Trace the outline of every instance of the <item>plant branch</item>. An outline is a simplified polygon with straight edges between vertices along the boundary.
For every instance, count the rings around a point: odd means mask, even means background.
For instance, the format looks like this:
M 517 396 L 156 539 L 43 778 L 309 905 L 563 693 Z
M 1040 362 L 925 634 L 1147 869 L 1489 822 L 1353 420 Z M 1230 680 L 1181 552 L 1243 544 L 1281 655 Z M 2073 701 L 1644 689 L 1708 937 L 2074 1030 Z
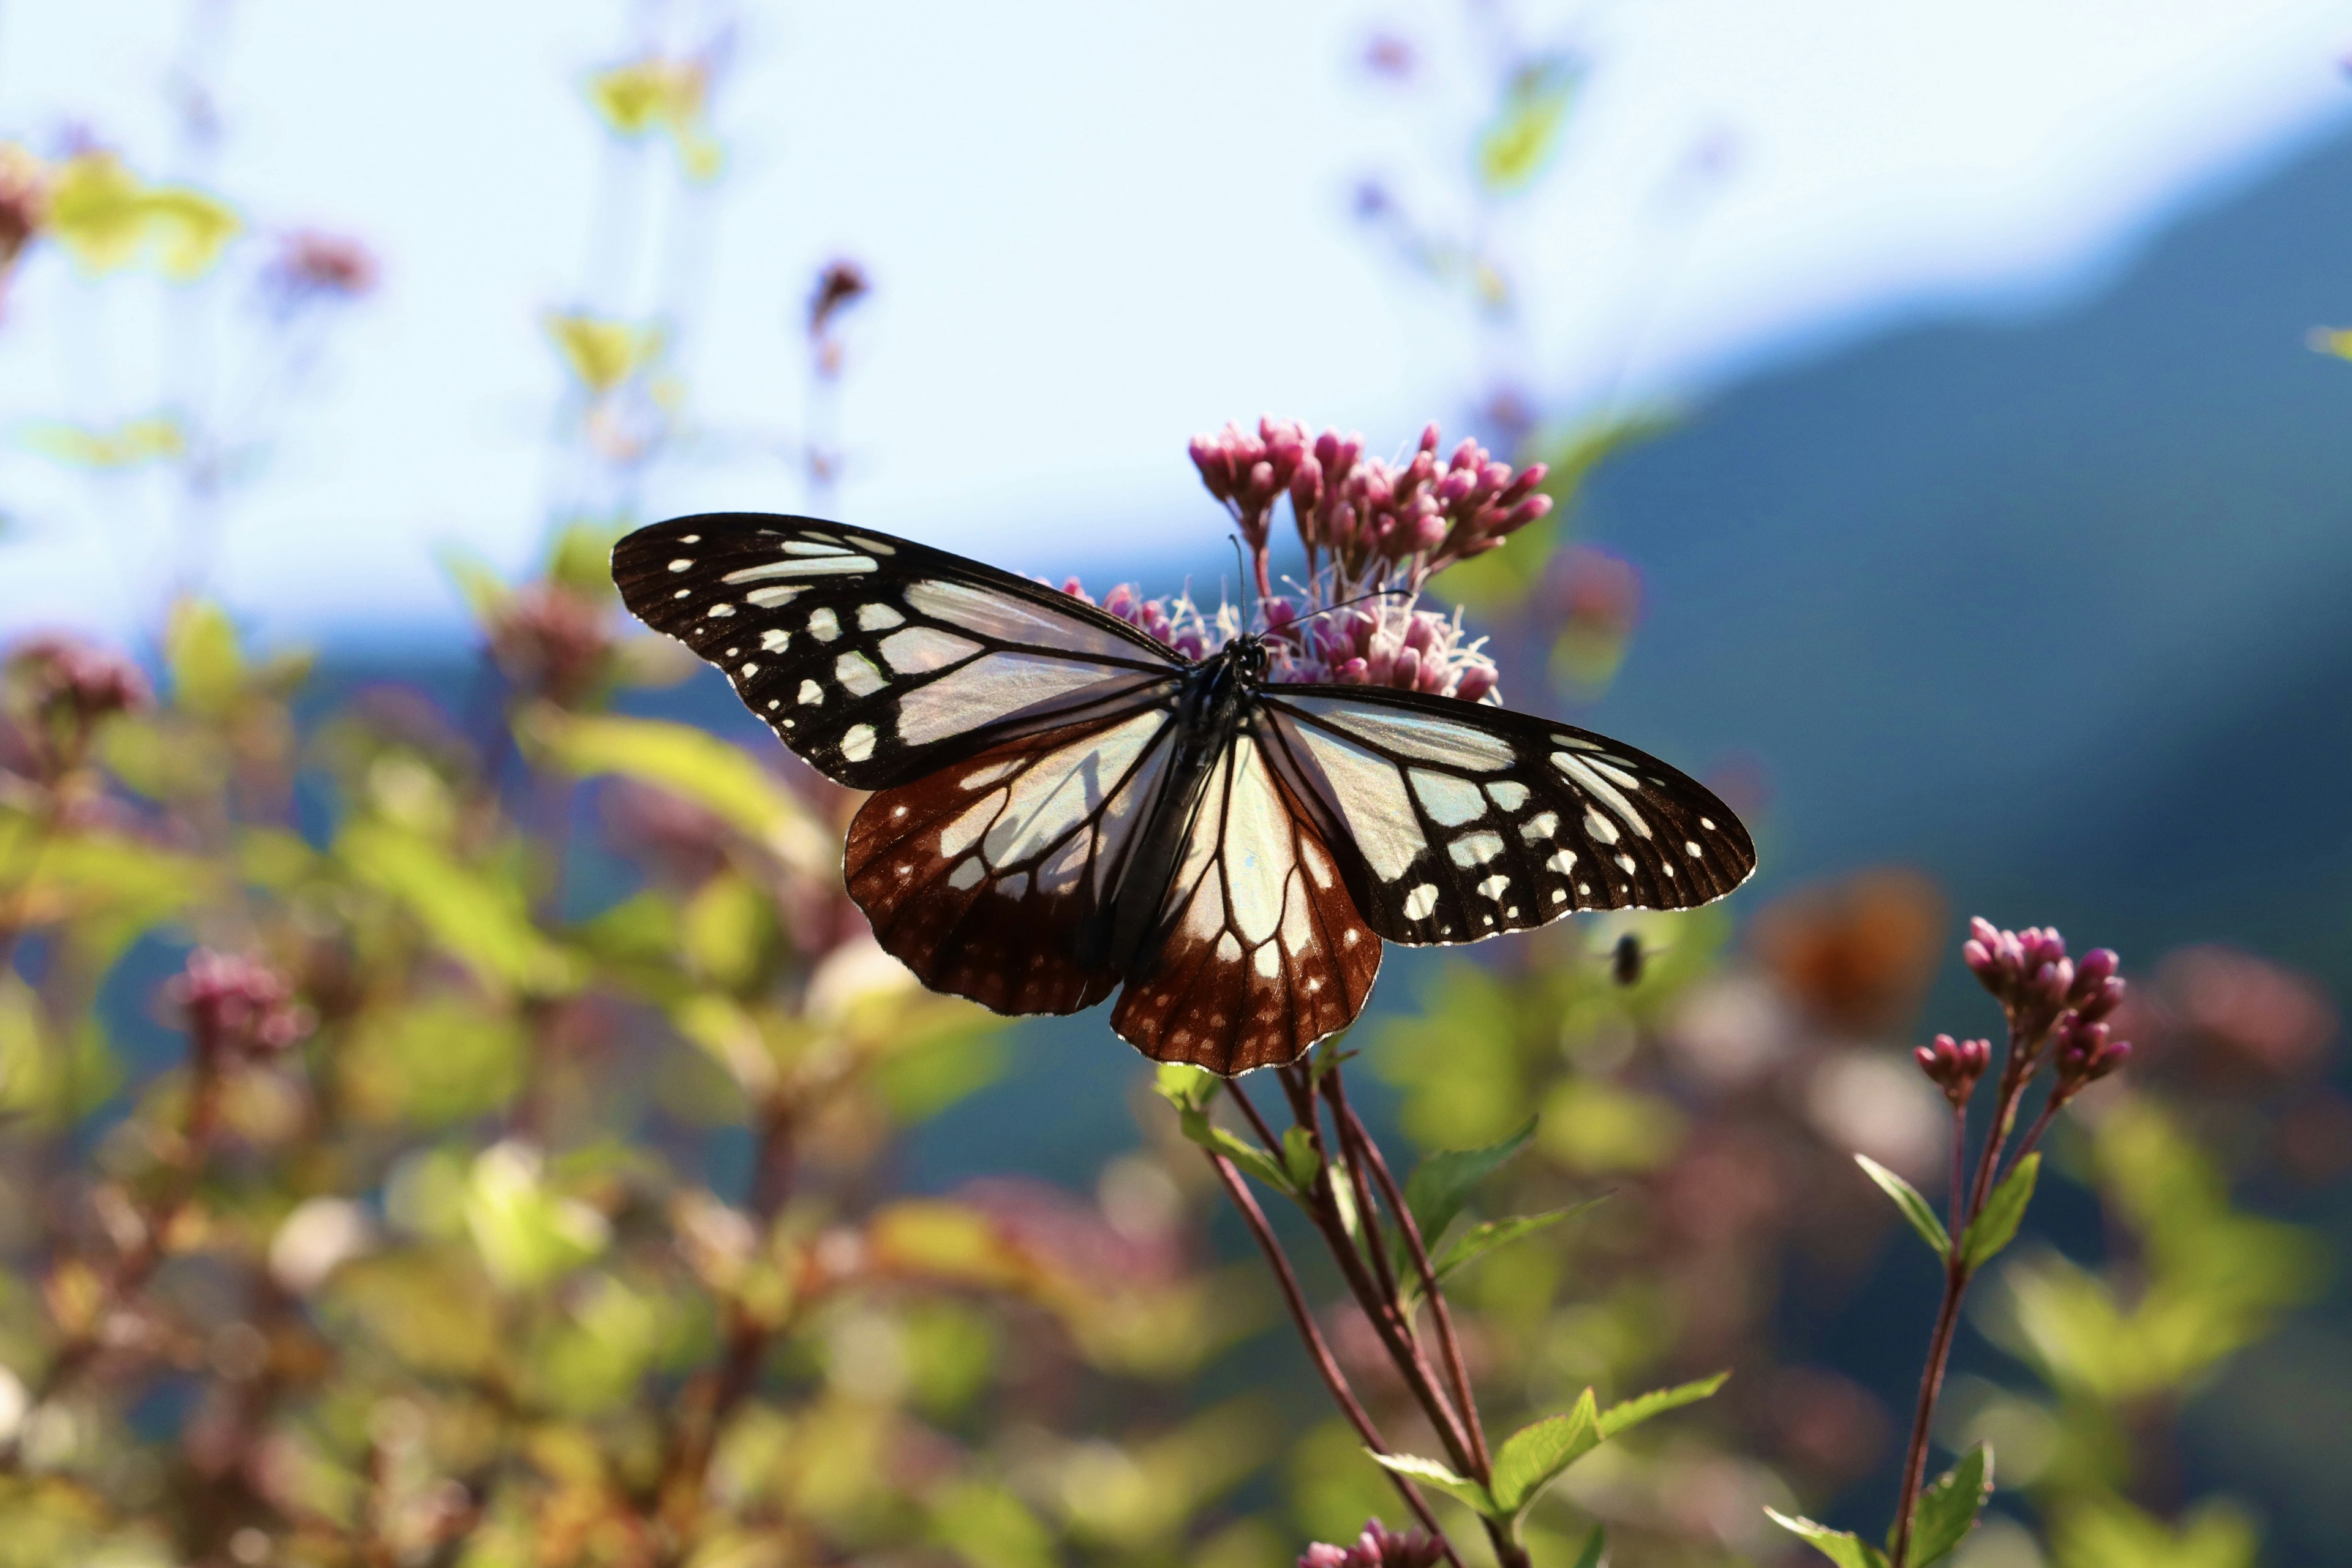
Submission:
M 1431 1307 L 1453 1394 L 1466 1421 L 1472 1448 L 1484 1474 L 1492 1464 L 1450 1310 L 1428 1255 L 1424 1238 L 1379 1149 L 1347 1100 L 1339 1067 L 1334 1066 L 1324 1079 L 1326 1096 L 1330 1100 L 1344 1139 L 1350 1143 L 1358 1157 L 1352 1163 L 1369 1166 L 1404 1240 Z
M 1256 1201 L 1233 1163 L 1211 1149 L 1202 1151 L 1244 1220 L 1275 1274 L 1294 1322 L 1330 1394 L 1366 1446 L 1379 1454 L 1391 1452 L 1344 1376 L 1313 1318 L 1294 1273 Z M 1382 1469 L 1454 1568 L 1463 1568 L 1454 1550 L 1417 1488 L 1408 1478 Z

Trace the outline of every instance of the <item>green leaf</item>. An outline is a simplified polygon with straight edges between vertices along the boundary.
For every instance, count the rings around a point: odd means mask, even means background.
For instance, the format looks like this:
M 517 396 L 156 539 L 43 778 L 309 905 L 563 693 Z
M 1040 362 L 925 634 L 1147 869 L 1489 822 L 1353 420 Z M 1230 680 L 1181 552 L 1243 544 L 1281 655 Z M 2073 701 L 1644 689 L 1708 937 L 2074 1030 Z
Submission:
M 1156 1069 L 1153 1086 L 1154 1091 L 1181 1110 L 1201 1110 L 1221 1088 L 1222 1080 L 1205 1069 L 1185 1063 L 1161 1063 Z
M 244 683 L 245 665 L 236 628 L 225 612 L 215 604 L 185 599 L 173 607 L 165 634 L 165 657 L 176 704 L 190 712 L 211 719 L 224 716 L 235 702 Z
M 1962 1239 L 1960 1255 L 1965 1267 L 1972 1273 L 2005 1247 L 2015 1237 L 2033 1193 L 2042 1156 L 2037 1150 L 2019 1161 L 2009 1175 L 2000 1182 L 1969 1225 Z
M 1850 1532 L 1833 1531 L 1807 1519 L 1788 1517 L 1767 1506 L 1765 1511 L 1773 1521 L 1811 1543 L 1842 1568 L 1888 1568 L 1885 1554 Z
M 1606 1537 L 1605 1527 L 1596 1526 L 1574 1563 L 1573 1568 L 1601 1568 L 1606 1550 Z
M 1475 1480 L 1460 1477 L 1438 1462 L 1415 1456 L 1377 1453 L 1368 1448 L 1366 1452 L 1381 1467 L 1420 1483 L 1438 1488 L 1465 1503 L 1485 1517 L 1503 1518 L 1488 1490 Z
M 1321 1159 L 1311 1134 L 1303 1126 L 1294 1126 L 1285 1131 L 1282 1139 L 1284 1165 L 1294 1186 L 1302 1191 L 1311 1187 L 1321 1166 Z
M 1664 1389 L 1657 1390 L 1612 1406 L 1599 1416 L 1600 1437 L 1609 1439 L 1654 1416 L 1711 1396 L 1731 1375 L 1727 1371 L 1710 1377 Z
M 1893 1199 L 1907 1221 L 1941 1260 L 1949 1258 L 1951 1247 L 1948 1232 L 1927 1200 L 1900 1175 L 1859 1152 L 1853 1158 L 1868 1176 Z
M 1502 1142 L 1478 1150 L 1434 1152 L 1421 1161 L 1404 1184 L 1407 1205 L 1426 1247 L 1435 1247 L 1445 1230 L 1459 1214 L 1475 1187 L 1523 1148 L 1534 1135 L 1537 1121 L 1532 1117 L 1517 1132 Z
M 348 828 L 337 842 L 337 853 L 354 877 L 404 906 L 438 944 L 491 984 L 538 994 L 563 994 L 577 988 L 583 978 L 573 956 L 544 936 L 533 924 L 520 891 L 510 884 L 488 878 L 425 837 L 383 822 L 362 821 Z
M 1912 1537 L 1906 1568 L 1927 1568 L 1954 1550 L 1971 1530 L 1993 1489 L 1993 1458 L 1990 1445 L 1980 1444 L 1950 1470 L 1925 1489 L 1914 1509 Z
M 615 773 L 657 786 L 705 808 L 797 868 L 822 875 L 838 875 L 838 853 L 807 808 L 746 752 L 690 726 L 657 721 L 609 716 L 582 717 L 541 708 L 528 716 L 520 730 L 535 749 L 570 772 L 582 776 Z
M 1598 1197 L 1568 1207 L 1538 1214 L 1483 1222 L 1464 1232 L 1432 1260 L 1432 1272 L 1441 1280 L 1482 1256 L 1522 1237 L 1580 1215 L 1605 1199 Z
M 1514 1433 L 1496 1453 L 1492 1472 L 1494 1501 L 1514 1526 L 1546 1486 L 1601 1443 L 1600 1419 L 1593 1390 L 1588 1386 L 1570 1413 L 1538 1421 Z
M 1187 1109 L 1181 1113 L 1181 1126 L 1184 1136 L 1190 1141 L 1231 1161 L 1276 1190 L 1296 1197 L 1298 1193 L 1286 1170 L 1265 1152 L 1228 1131 L 1213 1125 L 1202 1110 Z

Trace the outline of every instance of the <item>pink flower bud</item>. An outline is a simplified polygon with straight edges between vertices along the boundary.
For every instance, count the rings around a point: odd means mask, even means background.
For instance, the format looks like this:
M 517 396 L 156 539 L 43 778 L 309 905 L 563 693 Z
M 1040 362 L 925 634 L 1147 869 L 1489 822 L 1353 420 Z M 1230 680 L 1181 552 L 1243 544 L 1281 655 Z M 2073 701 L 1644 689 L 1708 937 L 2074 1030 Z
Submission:
M 1440 425 L 1433 421 L 1426 426 L 1420 438 L 1419 452 L 1424 455 L 1435 453 L 1441 438 Z
M 1456 683 L 1454 694 L 1459 699 L 1475 702 L 1482 700 L 1496 689 L 1496 675 L 1491 665 L 1470 665 L 1464 669 Z
M 1417 686 L 1422 669 L 1422 654 L 1417 648 L 1406 647 L 1400 650 L 1395 656 L 1388 683 L 1401 689 L 1410 689 Z

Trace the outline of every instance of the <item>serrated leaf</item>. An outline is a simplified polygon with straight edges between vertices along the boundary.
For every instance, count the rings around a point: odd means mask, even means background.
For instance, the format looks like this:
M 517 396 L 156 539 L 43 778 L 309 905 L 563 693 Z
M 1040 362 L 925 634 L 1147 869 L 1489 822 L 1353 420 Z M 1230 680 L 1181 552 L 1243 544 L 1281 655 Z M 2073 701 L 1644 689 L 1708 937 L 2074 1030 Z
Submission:
M 1502 1517 L 1487 1489 L 1475 1480 L 1458 1476 L 1439 1462 L 1416 1456 L 1378 1453 L 1367 1448 L 1366 1452 L 1380 1465 L 1396 1474 L 1438 1489 L 1465 1503 L 1485 1517 L 1498 1519 Z
M 1570 1412 L 1538 1421 L 1513 1434 L 1494 1455 L 1492 1490 L 1495 1501 L 1514 1524 L 1547 1485 L 1602 1441 L 1594 1391 L 1588 1386 Z
M 1927 1568 L 1954 1550 L 1972 1529 L 1993 1490 L 1993 1464 L 1990 1446 L 1981 1443 L 1953 1468 L 1923 1491 L 1914 1510 L 1912 1539 L 1906 1559 L 1906 1568 Z
M 1807 1519 L 1788 1517 L 1767 1506 L 1764 1511 L 1774 1522 L 1808 1542 L 1842 1568 L 1888 1568 L 1885 1554 L 1850 1532 L 1833 1531 Z
M 1282 1140 L 1284 1166 L 1294 1186 L 1303 1191 L 1312 1186 L 1322 1162 L 1311 1135 L 1305 1127 L 1293 1126 L 1283 1132 Z
M 1573 1564 L 1573 1568 L 1601 1568 L 1606 1552 L 1606 1537 L 1605 1527 L 1596 1526 L 1583 1546 Z
M 1468 1151 L 1441 1151 L 1428 1155 L 1417 1164 L 1405 1184 L 1406 1203 L 1426 1247 L 1436 1247 L 1444 1230 L 1460 1213 L 1475 1187 L 1523 1148 L 1534 1135 L 1537 1121 L 1532 1118 L 1515 1133 L 1498 1143 Z
M 1899 1174 L 1858 1152 L 1853 1158 L 1868 1176 L 1894 1200 L 1900 1212 L 1940 1259 L 1949 1259 L 1951 1245 L 1948 1231 L 1925 1197 Z
M 1467 1230 L 1445 1247 L 1442 1254 L 1432 1259 L 1432 1271 L 1440 1280 L 1486 1253 L 1529 1235 L 1575 1217 L 1603 1200 L 1598 1197 L 1566 1208 L 1480 1223 Z
M 1971 1273 L 2004 1248 L 2017 1233 L 2033 1193 L 2042 1156 L 2037 1150 L 2022 1158 L 1995 1189 L 1969 1226 L 1961 1243 L 1961 1260 Z
M 1223 1129 L 1215 1127 L 1201 1110 L 1184 1109 L 1179 1121 L 1183 1134 L 1188 1140 L 1227 1159 L 1276 1190 L 1296 1197 L 1297 1192 L 1285 1168 L 1265 1152 Z
M 1599 1433 L 1604 1441 L 1657 1415 L 1711 1396 L 1730 1376 L 1728 1371 L 1666 1389 L 1655 1390 L 1610 1407 L 1599 1416 Z

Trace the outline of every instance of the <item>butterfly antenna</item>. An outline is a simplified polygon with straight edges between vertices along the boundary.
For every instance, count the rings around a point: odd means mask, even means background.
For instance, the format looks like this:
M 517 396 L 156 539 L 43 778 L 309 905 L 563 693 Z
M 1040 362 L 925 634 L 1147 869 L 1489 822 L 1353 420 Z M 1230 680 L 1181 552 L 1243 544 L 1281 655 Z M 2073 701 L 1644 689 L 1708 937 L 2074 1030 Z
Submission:
M 1245 597 L 1243 625 L 1245 630 L 1251 623 L 1252 617 L 1246 597 L 1249 591 L 1250 576 L 1243 552 L 1241 542 L 1237 536 L 1229 535 L 1229 541 L 1236 554 L 1237 579 L 1242 584 Z
M 1289 624 L 1297 626 L 1375 598 L 1386 596 L 1413 597 L 1412 590 L 1391 587 L 1369 592 L 1313 612 Z

